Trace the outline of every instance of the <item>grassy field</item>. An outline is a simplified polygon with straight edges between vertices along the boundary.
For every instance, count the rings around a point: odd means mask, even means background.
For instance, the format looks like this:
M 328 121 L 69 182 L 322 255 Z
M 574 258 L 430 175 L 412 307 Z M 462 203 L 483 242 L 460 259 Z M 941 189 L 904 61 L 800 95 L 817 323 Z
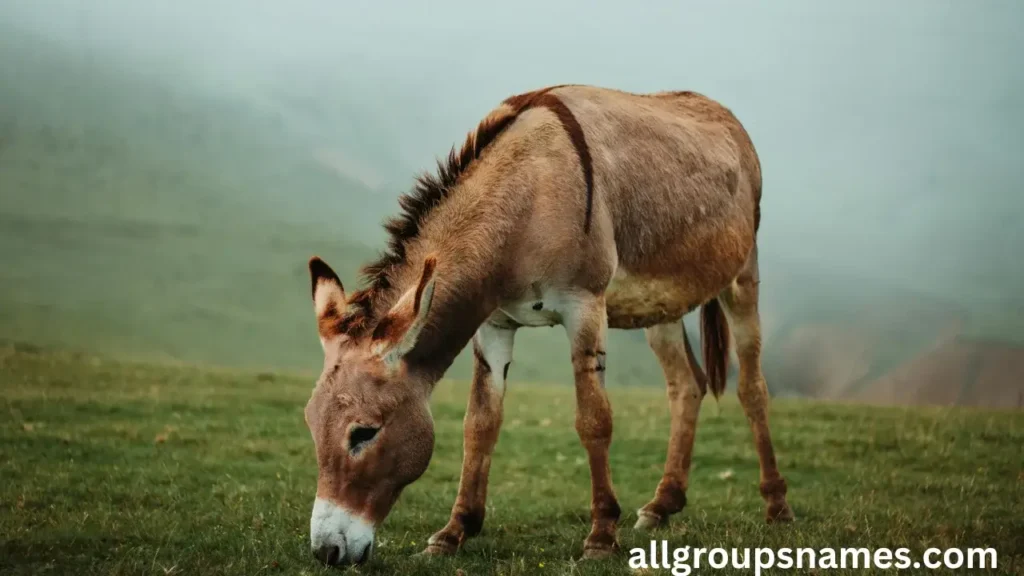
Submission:
M 314 377 L 124 363 L 9 344 L 0 346 L 0 479 L 0 572 L 7 574 L 326 574 L 310 556 L 307 531 L 317 469 L 301 412 Z M 702 411 L 688 509 L 657 536 L 674 546 L 907 547 L 919 554 L 927 547 L 996 547 L 1002 574 L 1024 572 L 1024 414 L 948 409 L 873 408 L 785 401 L 773 404 L 773 429 L 798 522 L 789 526 L 765 526 L 757 488 L 757 464 L 740 406 L 730 397 L 719 406 L 707 401 Z M 352 574 L 625 574 L 629 548 L 650 542 L 631 529 L 636 510 L 650 496 L 660 476 L 669 422 L 662 394 L 652 389 L 612 388 L 616 428 L 612 451 L 613 473 L 624 514 L 620 538 L 624 553 L 611 561 L 577 562 L 588 527 L 589 475 L 573 426 L 573 395 L 569 386 L 540 387 L 513 382 L 507 400 L 505 425 L 494 461 L 485 532 L 453 558 L 434 559 L 416 556 L 430 534 L 445 523 L 457 489 L 466 385 L 447 381 L 437 386 L 433 406 L 438 438 L 433 462 L 422 479 L 409 487 L 380 531 L 376 558 Z

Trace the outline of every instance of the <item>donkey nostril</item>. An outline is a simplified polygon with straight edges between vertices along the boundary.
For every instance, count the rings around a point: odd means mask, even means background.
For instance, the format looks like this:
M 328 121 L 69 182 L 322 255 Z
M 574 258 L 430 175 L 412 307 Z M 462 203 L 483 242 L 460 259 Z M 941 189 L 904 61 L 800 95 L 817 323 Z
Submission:
M 326 565 L 337 565 L 340 560 L 340 550 L 339 546 L 329 545 L 320 547 L 315 553 L 316 558 Z
M 359 556 L 353 559 L 354 564 L 362 564 L 369 560 L 371 556 L 373 547 L 371 543 L 366 546 L 359 555 Z

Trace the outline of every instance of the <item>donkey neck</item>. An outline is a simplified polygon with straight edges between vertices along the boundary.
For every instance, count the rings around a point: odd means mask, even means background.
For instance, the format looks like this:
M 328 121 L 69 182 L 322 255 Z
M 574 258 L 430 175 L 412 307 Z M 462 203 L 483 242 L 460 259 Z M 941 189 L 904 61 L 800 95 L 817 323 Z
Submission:
M 513 220 L 509 218 L 507 207 L 501 214 L 503 191 L 488 187 L 489 194 L 477 194 L 480 189 L 473 178 L 459 186 L 444 203 L 434 209 L 422 226 L 422 234 L 407 246 L 407 258 L 393 273 L 394 282 L 390 297 L 384 299 L 389 305 L 408 290 L 416 288 L 425 257 L 432 254 L 437 260 L 435 292 L 427 319 L 427 324 L 415 347 L 406 357 L 410 367 L 428 376 L 432 384 L 440 380 L 479 327 L 497 309 L 503 282 L 503 258 Z
M 411 369 L 424 374 L 433 385 L 443 377 L 458 355 L 470 341 L 476 331 L 497 306 L 488 304 L 488 299 L 479 285 L 475 286 L 462 285 L 445 292 L 440 302 L 435 292 L 435 302 L 431 307 L 427 326 L 412 351 L 407 355 L 406 359 Z

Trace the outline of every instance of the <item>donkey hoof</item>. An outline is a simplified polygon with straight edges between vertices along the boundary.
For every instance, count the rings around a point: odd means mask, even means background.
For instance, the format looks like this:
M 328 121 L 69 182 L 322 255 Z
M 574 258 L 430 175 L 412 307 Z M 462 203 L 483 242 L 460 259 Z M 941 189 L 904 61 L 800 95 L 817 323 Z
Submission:
M 783 501 L 782 502 L 769 504 L 769 505 L 766 511 L 766 519 L 767 523 L 787 523 L 795 520 L 795 516 L 792 511 L 787 502 Z
M 638 518 L 634 526 L 634 530 L 641 531 L 647 531 L 656 529 L 667 524 L 667 519 L 657 514 L 640 510 L 642 511 L 638 511 Z
M 583 559 L 590 560 L 606 559 L 614 555 L 615 550 L 611 547 L 593 547 L 591 548 L 585 548 L 583 554 Z
M 425 556 L 447 556 L 454 555 L 458 548 L 458 538 L 452 535 L 442 533 L 429 537 L 427 547 L 420 553 Z
M 443 543 L 430 543 L 421 553 L 422 556 L 450 556 L 455 554 L 456 548 L 449 546 L 442 542 Z

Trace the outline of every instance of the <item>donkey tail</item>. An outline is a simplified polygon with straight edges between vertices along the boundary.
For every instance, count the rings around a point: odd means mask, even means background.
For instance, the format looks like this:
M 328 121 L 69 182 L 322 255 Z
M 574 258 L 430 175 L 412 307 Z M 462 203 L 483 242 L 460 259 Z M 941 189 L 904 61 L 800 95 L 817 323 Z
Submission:
M 702 305 L 700 314 L 701 320 L 701 344 L 703 359 L 709 387 L 716 399 L 720 397 L 726 387 L 727 371 L 729 355 L 729 330 L 726 318 L 717 297 Z
M 691 346 L 686 326 L 683 323 L 682 328 L 684 343 L 687 359 L 698 385 L 702 398 L 707 394 L 708 379 L 700 364 L 697 363 L 696 357 Z

